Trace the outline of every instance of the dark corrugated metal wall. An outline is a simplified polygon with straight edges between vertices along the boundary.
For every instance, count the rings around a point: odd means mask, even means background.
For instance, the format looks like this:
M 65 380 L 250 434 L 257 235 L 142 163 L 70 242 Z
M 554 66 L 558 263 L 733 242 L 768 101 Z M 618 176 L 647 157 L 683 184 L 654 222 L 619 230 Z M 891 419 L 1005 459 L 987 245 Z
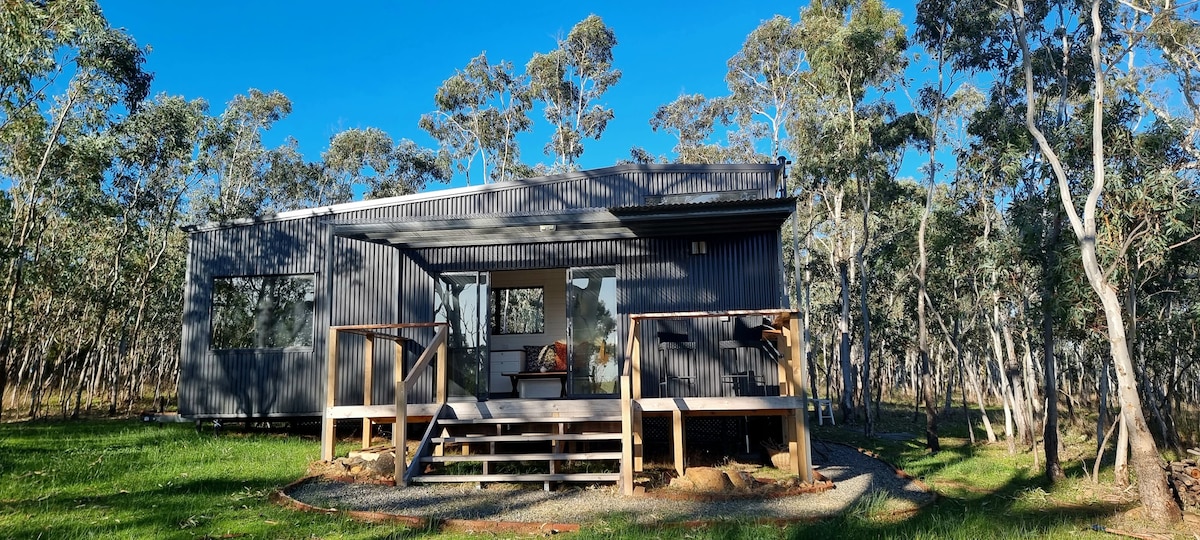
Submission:
M 778 233 L 704 238 L 647 239 L 412 250 L 403 250 L 339 238 L 334 239 L 332 300 L 326 290 L 325 217 L 313 217 L 215 229 L 191 234 L 181 357 L 180 410 L 184 415 L 200 417 L 292 416 L 319 414 L 323 404 L 325 340 L 331 315 L 333 324 L 428 322 L 432 316 L 431 273 L 460 270 L 489 271 L 559 267 L 617 265 L 620 313 L 778 307 L 781 294 L 777 264 L 781 255 Z M 339 219 L 433 216 L 551 211 L 567 208 L 607 207 L 640 204 L 650 195 L 755 189 L 765 197 L 775 196 L 775 169 L 759 166 L 741 170 L 717 166 L 713 170 L 627 167 L 608 174 L 576 173 L 547 181 L 489 186 L 489 190 L 337 214 Z M 208 351 L 212 277 L 314 273 L 317 285 L 313 350 L 281 351 Z M 730 388 L 715 374 L 733 360 L 724 360 L 719 342 L 732 334 L 735 322 L 713 319 L 694 322 L 687 332 L 717 336 L 697 345 L 696 379 L 710 382 L 688 390 L 696 395 L 728 395 Z M 361 403 L 362 338 L 346 337 L 339 344 L 339 403 Z M 389 402 L 392 396 L 392 346 L 380 340 L 376 346 L 374 401 Z M 418 386 L 412 402 L 431 401 L 432 379 L 427 376 Z M 689 252 L 691 240 L 706 240 L 709 254 L 694 256 Z M 418 344 L 430 341 L 432 331 L 417 330 L 404 333 Z M 421 352 L 418 345 L 406 348 L 405 364 L 411 366 Z M 647 324 L 642 341 L 655 348 L 656 331 Z M 658 383 L 648 377 L 643 395 L 657 395 Z M 776 385 L 773 367 L 760 370 Z M 629 322 L 623 318 L 619 332 L 624 340 Z

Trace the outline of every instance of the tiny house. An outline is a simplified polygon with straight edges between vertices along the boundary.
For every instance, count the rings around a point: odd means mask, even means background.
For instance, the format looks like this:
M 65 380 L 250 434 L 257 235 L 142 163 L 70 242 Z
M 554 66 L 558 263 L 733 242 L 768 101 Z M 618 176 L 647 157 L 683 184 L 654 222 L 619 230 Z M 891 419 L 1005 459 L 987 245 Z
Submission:
M 783 164 L 697 165 L 630 165 L 352 203 L 190 227 L 179 387 L 180 413 L 191 418 L 255 419 L 321 417 L 330 427 L 336 419 L 402 420 L 369 407 L 406 406 L 405 419 L 485 423 L 506 411 L 529 418 L 533 406 L 563 424 L 629 413 L 683 417 L 690 411 L 766 411 L 782 415 L 791 441 L 803 443 L 803 365 L 785 298 L 780 229 L 796 202 L 785 194 Z

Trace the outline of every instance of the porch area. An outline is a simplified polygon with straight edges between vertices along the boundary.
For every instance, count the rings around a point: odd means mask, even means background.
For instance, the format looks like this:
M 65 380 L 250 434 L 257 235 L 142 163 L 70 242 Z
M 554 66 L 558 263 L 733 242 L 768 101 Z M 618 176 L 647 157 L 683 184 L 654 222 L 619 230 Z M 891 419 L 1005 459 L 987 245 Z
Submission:
M 335 453 L 335 422 L 361 421 L 364 449 L 376 424 L 393 424 L 392 443 L 397 448 L 394 477 L 397 486 L 429 482 L 543 482 L 547 486 L 559 482 L 616 482 L 625 494 L 633 494 L 637 475 L 644 470 L 647 418 L 667 418 L 673 468 L 682 475 L 687 465 L 686 424 L 694 418 L 768 416 L 779 417 L 790 457 L 791 472 L 807 483 L 813 480 L 807 424 L 806 364 L 803 360 L 798 314 L 786 309 L 705 312 L 647 313 L 630 315 L 617 392 L 611 397 L 463 400 L 451 399 L 450 354 L 447 345 L 449 326 L 445 323 L 354 325 L 329 328 L 326 387 L 322 432 L 322 460 L 332 460 Z M 362 392 L 362 403 L 340 403 L 337 395 L 339 362 L 362 362 L 363 388 L 373 388 L 372 356 L 378 343 L 395 347 L 395 358 L 402 358 L 406 346 L 422 352 L 410 367 L 396 361 L 391 374 L 396 398 L 390 403 L 371 403 L 371 392 Z M 770 321 L 755 331 L 754 340 L 743 334 L 737 342 L 647 329 L 652 323 L 712 319 L 726 321 L 740 316 Z M 694 352 L 705 338 L 723 351 L 741 348 L 760 350 L 775 364 L 770 378 L 737 362 L 716 361 Z M 364 339 L 363 358 L 338 358 L 338 339 Z M 482 471 L 469 474 L 431 474 L 427 471 L 458 462 L 481 463 Z M 411 425 L 425 427 L 414 452 L 406 451 L 405 439 Z M 434 330 L 434 337 L 423 344 L 401 334 L 416 329 Z M 544 463 L 534 472 L 513 472 L 505 463 Z M 413 400 L 417 384 L 433 384 L 430 400 Z M 721 395 L 696 389 L 721 388 Z M 595 462 L 603 466 L 577 466 Z

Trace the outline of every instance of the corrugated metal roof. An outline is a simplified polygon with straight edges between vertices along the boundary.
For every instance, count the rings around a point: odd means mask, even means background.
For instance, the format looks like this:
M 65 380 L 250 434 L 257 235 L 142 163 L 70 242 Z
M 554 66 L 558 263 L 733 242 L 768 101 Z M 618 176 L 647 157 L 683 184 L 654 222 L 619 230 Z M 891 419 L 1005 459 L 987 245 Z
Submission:
M 771 164 L 624 164 L 610 167 L 475 186 L 436 190 L 401 196 L 352 202 L 305 209 L 286 211 L 273 214 L 216 222 L 201 223 L 182 227 L 185 232 L 198 232 L 296 219 L 325 216 L 334 216 L 351 212 L 396 206 L 431 200 L 528 188 L 534 186 L 587 179 L 625 173 L 710 173 L 764 171 L 780 171 L 783 165 Z
M 585 208 L 546 212 L 515 213 L 449 218 L 422 218 L 329 220 L 335 235 L 389 245 L 415 248 L 501 244 L 522 244 L 671 236 L 697 236 L 759 231 L 777 229 L 795 209 L 795 198 L 781 198 L 631 206 L 608 208 Z

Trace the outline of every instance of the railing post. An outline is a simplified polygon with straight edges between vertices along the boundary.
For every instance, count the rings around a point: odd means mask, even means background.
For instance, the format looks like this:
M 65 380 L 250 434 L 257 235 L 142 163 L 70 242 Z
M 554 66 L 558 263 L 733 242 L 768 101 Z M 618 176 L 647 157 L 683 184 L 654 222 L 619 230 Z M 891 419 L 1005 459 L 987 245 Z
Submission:
M 334 458 L 335 444 L 335 422 L 330 416 L 330 409 L 336 405 L 337 364 L 338 332 L 337 328 L 330 328 L 327 340 L 327 350 L 326 361 L 327 365 L 326 398 L 325 409 L 322 421 L 322 460 L 330 461 Z
M 448 390 L 448 334 L 445 339 L 440 340 L 437 352 L 437 356 L 436 397 L 438 403 L 446 403 Z M 447 331 L 448 326 L 442 326 L 437 332 Z
M 632 378 L 631 397 L 636 400 L 642 398 L 642 388 L 643 384 L 641 372 L 641 356 L 640 327 L 640 320 L 634 319 L 631 324 L 631 331 L 629 339 L 630 346 L 629 357 L 632 370 L 631 373 Z

